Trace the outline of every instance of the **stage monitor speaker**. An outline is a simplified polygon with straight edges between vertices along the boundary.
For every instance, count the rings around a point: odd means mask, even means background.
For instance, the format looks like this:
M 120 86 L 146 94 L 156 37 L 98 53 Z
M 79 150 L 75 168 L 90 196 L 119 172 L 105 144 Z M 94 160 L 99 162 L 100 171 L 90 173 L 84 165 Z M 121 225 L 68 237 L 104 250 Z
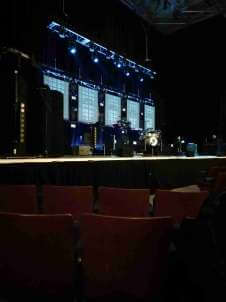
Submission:
M 116 148 L 116 155 L 122 157 L 129 157 L 133 156 L 133 147 L 129 145 L 125 145 L 127 144 L 123 145 L 119 146 L 121 147 Z

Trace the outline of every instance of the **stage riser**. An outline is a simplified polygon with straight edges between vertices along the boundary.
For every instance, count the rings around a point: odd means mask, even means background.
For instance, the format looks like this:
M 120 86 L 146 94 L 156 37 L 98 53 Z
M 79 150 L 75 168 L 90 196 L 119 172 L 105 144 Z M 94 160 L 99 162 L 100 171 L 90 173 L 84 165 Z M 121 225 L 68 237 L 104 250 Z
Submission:
M 38 162 L 38 160 L 28 163 L 13 163 L 2 163 L 5 161 L 1 159 L 0 168 L 0 184 L 37 184 L 38 186 L 44 184 L 69 185 L 93 185 L 95 188 L 102 185 L 111 186 L 133 188 L 173 187 L 178 186 L 183 186 L 195 184 L 200 176 L 201 170 L 207 170 L 210 166 L 219 165 L 226 165 L 226 158 L 183 158 L 163 159 L 159 158 L 151 159 L 123 159 L 123 158 L 111 160 L 106 158 L 95 160 L 92 156 L 89 160 L 85 159 L 80 161 L 73 161 L 73 158 L 68 161 L 62 162 L 63 158 L 59 159 L 55 159 L 55 162 Z

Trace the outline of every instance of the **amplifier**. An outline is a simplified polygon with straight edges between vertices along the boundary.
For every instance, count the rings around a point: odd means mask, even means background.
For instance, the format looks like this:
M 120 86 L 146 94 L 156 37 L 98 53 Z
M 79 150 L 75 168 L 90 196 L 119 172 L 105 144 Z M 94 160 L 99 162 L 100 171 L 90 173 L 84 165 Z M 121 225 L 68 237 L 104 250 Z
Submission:
M 91 147 L 86 145 L 81 145 L 77 147 L 74 151 L 75 151 L 74 154 L 76 155 L 83 156 L 87 156 L 92 154 Z

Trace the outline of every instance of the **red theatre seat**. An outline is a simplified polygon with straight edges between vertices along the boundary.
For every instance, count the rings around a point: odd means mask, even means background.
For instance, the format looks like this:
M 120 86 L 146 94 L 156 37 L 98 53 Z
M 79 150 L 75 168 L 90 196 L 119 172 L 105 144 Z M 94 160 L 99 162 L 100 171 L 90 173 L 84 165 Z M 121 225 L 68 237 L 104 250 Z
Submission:
M 0 185 L 0 211 L 3 212 L 21 213 L 28 214 L 33 214 L 37 213 L 37 195 L 36 186 L 34 185 Z
M 149 217 L 149 196 L 150 192 L 149 189 L 129 189 L 123 188 L 103 187 L 99 187 L 98 192 L 98 199 L 99 209 L 98 213 L 105 215 L 115 216 L 136 217 Z
M 112 297 L 129 298 L 130 301 L 134 299 L 147 299 L 149 302 L 151 297 L 159 296 L 167 274 L 167 260 L 169 241 L 169 236 L 172 226 L 172 221 L 170 217 L 158 218 L 144 218 L 118 217 L 90 214 L 81 215 L 80 223 L 81 231 L 81 240 L 83 247 L 83 251 L 82 262 L 84 274 L 84 285 L 85 297 L 94 299 L 102 297 L 107 301 Z
M 94 198 L 93 193 L 93 186 L 65 186 L 43 185 L 43 209 L 44 213 L 49 214 L 57 214 L 70 213 L 73 217 L 74 220 L 78 220 L 81 214 L 86 212 L 91 213 L 93 208 L 93 202 Z
M 8 255 L 6 258 L 6 266 L 4 269 L 6 280 L 4 285 L 8 290 L 8 296 L 14 299 L 18 297 L 25 301 L 28 299 L 38 301 L 45 298 L 47 299 L 54 298 L 54 301 L 72 301 L 74 293 L 74 269 L 73 242 L 73 220 L 72 216 L 68 214 L 58 215 L 22 215 L 0 214 L 0 225 L 5 229 L 10 225 L 10 231 L 11 235 L 10 239 L 5 237 L 1 244 L 5 249 L 6 253 L 8 249 Z
M 154 201 L 154 216 L 171 216 L 176 224 L 180 224 L 185 217 L 197 217 L 200 209 L 203 203 L 210 193 L 206 191 L 194 192 L 179 192 L 168 190 L 157 190 L 156 195 Z

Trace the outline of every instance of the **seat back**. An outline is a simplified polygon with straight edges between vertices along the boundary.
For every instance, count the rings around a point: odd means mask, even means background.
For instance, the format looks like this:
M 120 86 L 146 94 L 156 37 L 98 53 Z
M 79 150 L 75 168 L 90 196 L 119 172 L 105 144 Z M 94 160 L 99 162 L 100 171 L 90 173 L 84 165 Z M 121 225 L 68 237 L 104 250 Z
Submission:
M 205 191 L 195 192 L 182 192 L 167 190 L 157 190 L 156 195 L 154 201 L 154 216 L 171 216 L 176 224 L 180 224 L 185 217 L 197 217 L 200 209 L 204 201 L 208 196 L 209 192 Z
M 222 172 L 226 172 L 226 166 L 212 166 L 208 169 L 208 173 L 207 176 L 210 177 L 217 177 L 218 173 Z
M 61 215 L 18 215 L 15 224 L 15 228 L 13 242 L 15 248 L 13 257 L 11 258 L 7 269 L 10 276 L 10 287 L 16 294 L 20 294 L 24 297 L 39 297 L 72 298 L 73 294 L 74 261 L 73 256 L 73 220 L 71 215 L 67 214 Z
M 43 209 L 44 213 L 49 214 L 57 214 L 70 213 L 73 217 L 77 221 L 81 214 L 88 212 L 88 213 L 92 212 L 94 196 L 93 195 L 93 186 L 65 186 L 43 185 Z
M 108 296 L 121 296 L 137 298 L 149 298 L 152 296 L 158 295 L 167 273 L 167 260 L 169 239 L 169 235 L 172 225 L 172 221 L 170 217 L 160 218 L 144 218 L 118 217 L 90 214 L 81 215 L 80 225 L 81 231 L 81 240 L 83 247 L 83 254 L 82 261 L 84 274 L 85 292 L 85 296 L 91 298 Z
M 38 204 L 37 203 L 37 193 L 36 186 L 34 185 L 0 185 L 0 211 L 3 212 L 21 213 L 26 214 L 33 214 L 37 213 Z
M 219 193 L 220 193 L 226 190 L 226 172 L 219 172 L 216 177 L 216 179 L 213 185 L 212 192 Z
M 16 222 L 19 216 L 18 214 L 8 213 L 4 212 L 0 212 L 0 243 L 1 241 L 0 250 L 0 287 L 1 297 L 2 297 L 9 291 L 10 287 L 10 283 L 11 279 L 10 274 L 9 265 L 11 261 L 14 257 L 14 255 L 16 252 L 16 245 L 14 241 L 16 236 Z
M 121 216 L 132 217 L 149 217 L 149 189 L 128 189 L 124 188 L 102 187 L 104 186 L 98 188 L 98 195 L 99 213 L 105 215 Z

